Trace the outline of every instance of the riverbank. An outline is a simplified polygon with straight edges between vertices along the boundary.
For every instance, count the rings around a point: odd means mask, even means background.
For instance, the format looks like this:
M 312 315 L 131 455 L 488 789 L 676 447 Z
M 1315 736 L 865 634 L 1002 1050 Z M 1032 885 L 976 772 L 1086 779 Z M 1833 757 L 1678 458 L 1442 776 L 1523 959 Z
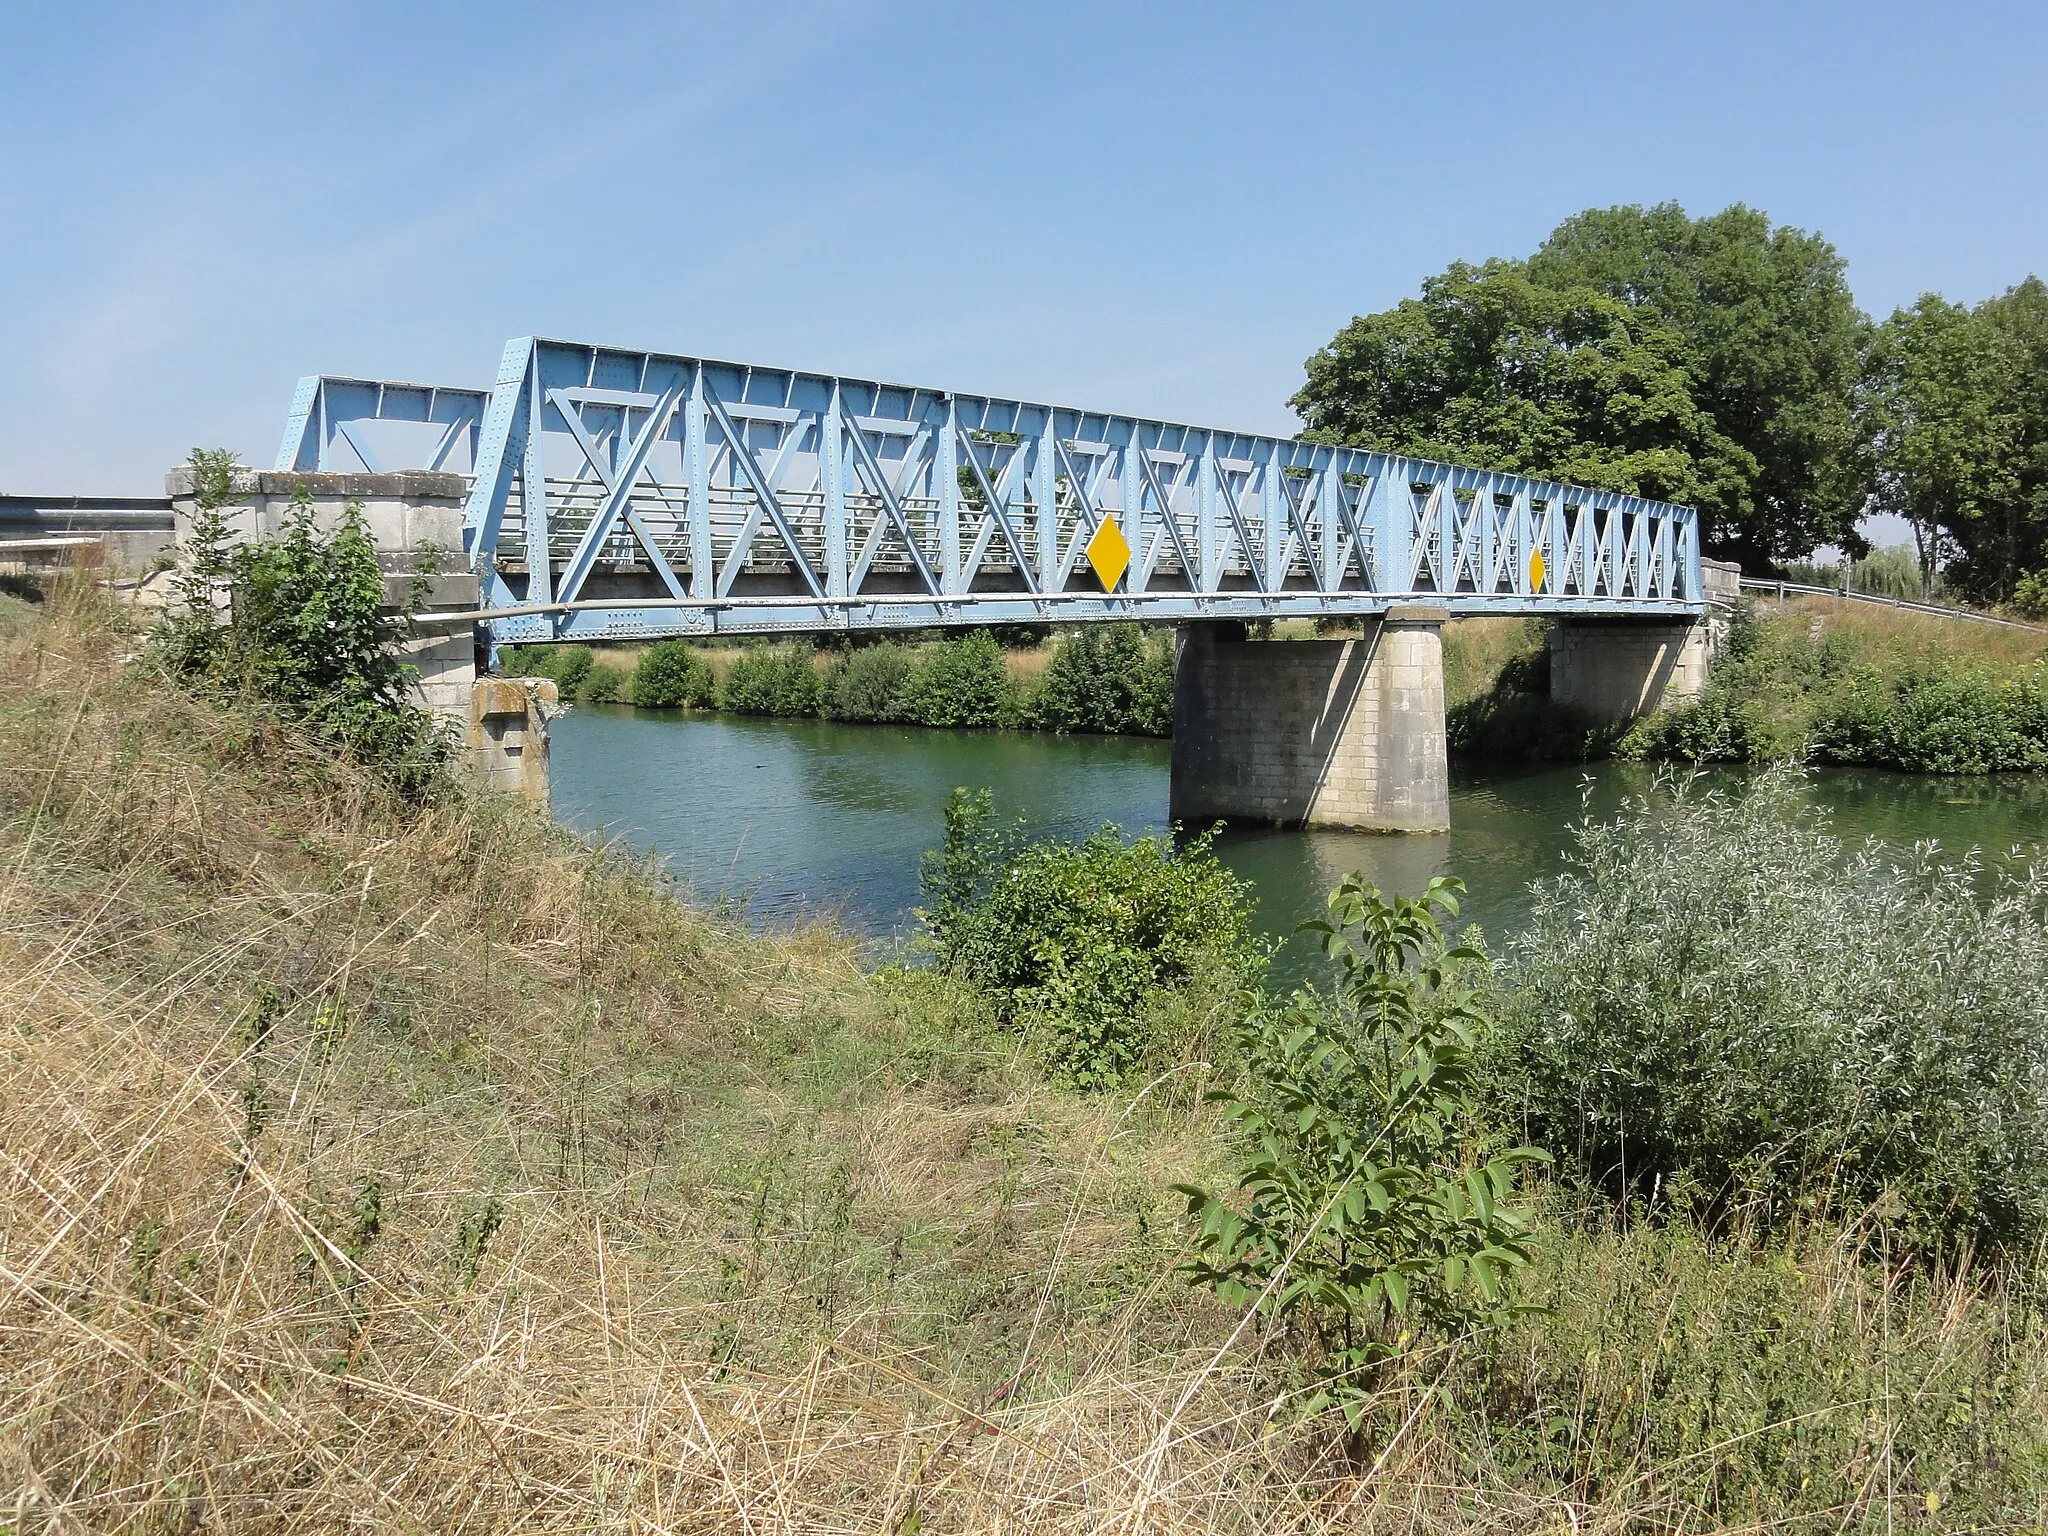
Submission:
M 1445 625 L 1443 640 L 1447 743 L 1451 756 L 1479 762 L 1534 764 L 1621 758 L 1702 763 L 1761 763 L 1795 755 L 1826 763 L 1944 774 L 2031 772 L 2048 768 L 2048 639 L 2039 634 L 1801 597 L 1790 602 L 1745 604 L 1734 619 L 1706 694 L 1629 726 L 1600 721 L 1553 703 L 1549 696 L 1548 622 L 1538 619 L 1465 619 Z M 511 647 L 501 659 L 501 669 L 553 677 L 569 699 L 657 708 L 715 709 L 732 714 L 931 726 L 1168 736 L 1173 722 L 1170 634 L 1120 624 L 1004 645 L 992 634 L 818 649 L 795 643 L 699 649 L 677 641 L 636 649 Z
M 1402 1335 L 1362 1441 L 1291 1406 L 1283 1343 L 1172 1274 L 1188 1243 L 1174 1180 L 1214 1180 L 1230 1146 L 1198 1065 L 1150 1087 L 1089 1095 L 1053 1088 L 970 985 L 931 973 L 870 972 L 829 928 L 765 938 L 674 900 L 651 869 L 585 846 L 521 807 L 460 795 L 423 810 L 260 716 L 193 702 L 119 657 L 133 645 L 94 617 L 25 622 L 0 653 L 0 1144 L 7 1147 L 0 1338 L 0 1463 L 32 1526 L 316 1531 L 346 1518 L 369 1529 L 1243 1531 L 2011 1528 L 2041 1522 L 2048 1363 L 2038 1313 L 1999 1267 L 1883 1264 L 1855 1231 L 1807 1221 L 1784 1233 L 1641 1222 L 1552 1188 L 1523 1313 L 1462 1345 Z

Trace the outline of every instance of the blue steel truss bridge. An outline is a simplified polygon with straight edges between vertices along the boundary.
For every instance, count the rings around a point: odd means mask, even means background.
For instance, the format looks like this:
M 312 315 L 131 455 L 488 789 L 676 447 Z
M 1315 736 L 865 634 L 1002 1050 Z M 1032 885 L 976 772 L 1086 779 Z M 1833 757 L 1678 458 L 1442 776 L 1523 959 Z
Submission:
M 490 391 L 316 376 L 301 381 L 275 467 L 282 472 L 435 470 L 467 476 L 464 551 L 483 592 L 478 621 L 500 642 L 1142 619 L 1175 622 L 1368 616 L 1418 601 L 1465 613 L 1687 620 L 1705 611 L 1695 510 L 1636 497 L 1359 450 L 1045 404 L 666 354 L 522 337 L 509 343 Z

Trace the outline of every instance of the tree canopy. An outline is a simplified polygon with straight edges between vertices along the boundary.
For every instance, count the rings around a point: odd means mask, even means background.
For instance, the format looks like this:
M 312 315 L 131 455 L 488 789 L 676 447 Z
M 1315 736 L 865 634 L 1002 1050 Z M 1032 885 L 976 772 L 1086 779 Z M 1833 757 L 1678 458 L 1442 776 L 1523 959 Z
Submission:
M 2048 569 L 2048 286 L 2033 277 L 1972 309 L 1931 294 L 1896 312 L 1876 331 L 1865 359 L 1859 412 L 1875 473 L 1873 507 L 1901 515 L 1912 524 L 1925 569 L 1947 558 L 1946 580 L 1966 595 L 1997 602 L 2010 598 L 2024 575 Z
M 1706 549 L 1758 565 L 1802 556 L 1822 541 L 1853 542 L 1867 482 L 1853 407 L 1860 347 L 1868 325 L 1849 295 L 1840 258 L 1826 240 L 1739 205 L 1697 221 L 1668 205 L 1590 210 L 1564 222 L 1529 260 L 1458 264 L 1425 281 L 1421 297 L 1354 320 L 1308 362 L 1306 383 L 1293 402 L 1312 438 L 1441 458 L 1685 502 L 1701 508 Z

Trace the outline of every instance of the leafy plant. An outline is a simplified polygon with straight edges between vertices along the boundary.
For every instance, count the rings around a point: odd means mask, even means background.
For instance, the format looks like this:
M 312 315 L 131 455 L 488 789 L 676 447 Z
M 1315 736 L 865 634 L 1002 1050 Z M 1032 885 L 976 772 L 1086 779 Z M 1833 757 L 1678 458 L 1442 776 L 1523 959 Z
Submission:
M 936 727 L 998 727 L 1013 722 L 1017 691 L 999 644 L 984 631 L 956 640 L 942 642 L 920 649 L 900 696 L 904 718 L 921 725 Z
M 894 641 L 857 647 L 837 658 L 826 681 L 824 711 L 828 718 L 870 722 L 891 722 L 905 719 L 904 697 L 913 673 L 912 652 Z
M 1488 1023 L 1459 979 L 1459 968 L 1482 957 L 1472 948 L 1446 946 L 1437 915 L 1456 916 L 1459 881 L 1438 878 L 1420 898 L 1388 897 L 1354 873 L 1329 898 L 1331 921 L 1312 923 L 1338 972 L 1331 995 L 1299 994 L 1286 1012 L 1249 1018 L 1239 1030 L 1245 1086 L 1213 1093 L 1248 1148 L 1235 1175 L 1241 1206 L 1191 1185 L 1178 1185 L 1198 1226 L 1188 1277 L 1234 1305 L 1250 1305 L 1282 1325 L 1299 1325 L 1321 1349 L 1320 1384 L 1309 1406 L 1337 1405 L 1355 1430 L 1371 1400 L 1368 1375 L 1400 1348 L 1387 1340 L 1389 1318 L 1412 1314 L 1440 1331 L 1461 1332 L 1506 1306 L 1509 1274 L 1529 1261 L 1529 1214 L 1511 1203 L 1520 1167 L 1549 1160 L 1537 1148 L 1517 1147 L 1487 1155 L 1471 1060 L 1476 1036 Z
M 1487 1046 L 1488 1078 L 1500 1111 L 1611 1198 L 1695 1210 L 1713 1225 L 1739 1211 L 1762 1226 L 1784 1225 L 1803 1209 L 1859 1221 L 1875 1206 L 1885 1224 L 1918 1246 L 2033 1248 L 2048 1231 L 2048 1019 L 2048 890 L 2040 875 L 1988 877 L 1973 861 L 1941 862 L 1930 846 L 1908 853 L 1843 847 L 1799 795 L 1798 770 L 1781 767 L 1735 795 L 1669 776 L 1615 821 L 1578 827 L 1571 871 L 1545 888 L 1502 976 L 1510 1002 Z
M 1044 729 L 1065 732 L 1171 734 L 1173 712 L 1173 662 L 1166 637 L 1151 641 L 1135 623 L 1075 627 L 1061 638 L 1029 706 L 1033 722 Z
M 318 529 L 310 496 L 303 487 L 295 494 L 277 538 L 229 545 L 221 508 L 232 496 L 232 456 L 194 451 L 200 509 L 172 614 L 159 638 L 159 655 L 169 668 L 205 688 L 249 693 L 382 771 L 410 795 L 425 796 L 439 784 L 450 746 L 443 726 L 410 698 L 415 673 L 397 655 L 410 613 L 387 610 L 384 576 L 359 503 L 349 502 L 332 531 Z M 232 596 L 224 615 L 218 601 L 223 585 Z
M 576 688 L 575 698 L 578 702 L 629 704 L 633 702 L 634 681 L 637 669 L 602 662 L 591 665 Z
M 562 699 L 574 699 L 595 663 L 595 655 L 590 647 L 579 645 L 526 645 L 505 647 L 499 655 L 499 670 L 506 676 L 529 676 L 546 677 L 556 682 Z
M 657 643 L 640 656 L 632 681 L 632 703 L 641 708 L 702 708 L 715 702 L 716 684 L 710 664 L 696 653 L 685 641 L 672 640 Z
M 807 649 L 793 646 L 756 646 L 741 653 L 727 672 L 718 691 L 719 707 L 729 712 L 769 716 L 816 716 L 823 700 L 823 684 Z
M 1254 984 L 1265 955 L 1250 933 L 1249 887 L 1220 864 L 1206 834 L 1179 846 L 1160 836 L 1127 840 L 1112 826 L 1081 842 L 1024 842 L 1020 830 L 993 828 L 988 793 L 956 789 L 948 806 L 945 845 L 927 856 L 920 882 L 928 905 L 921 915 L 947 969 L 972 980 L 995 999 L 999 1016 L 1026 1029 L 1053 1074 L 1080 1087 L 1106 1087 L 1121 1081 L 1148 1055 L 1147 1004 L 1155 996 L 1200 982 L 1246 990 Z

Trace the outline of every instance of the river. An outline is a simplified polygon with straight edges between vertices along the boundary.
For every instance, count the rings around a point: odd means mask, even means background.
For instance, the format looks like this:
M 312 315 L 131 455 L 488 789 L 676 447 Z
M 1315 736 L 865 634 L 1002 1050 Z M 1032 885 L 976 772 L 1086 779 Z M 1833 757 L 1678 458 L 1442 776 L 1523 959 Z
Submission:
M 697 900 L 735 904 L 758 926 L 788 925 L 822 913 L 883 942 L 910 934 L 920 855 L 940 838 L 943 806 L 954 785 L 989 787 L 1004 818 L 1023 816 L 1037 833 L 1078 837 L 1109 821 L 1132 833 L 1162 829 L 1167 813 L 1169 743 L 1148 739 L 943 730 L 656 712 L 584 704 L 552 726 L 553 800 L 556 816 L 577 829 L 658 854 Z M 1436 874 L 1458 875 L 1469 889 L 1464 914 L 1495 940 L 1514 930 L 1530 908 L 1530 884 L 1562 869 L 1571 825 L 1588 812 L 1603 817 L 1650 784 L 1651 771 L 1637 764 L 1602 763 L 1536 770 L 1452 765 L 1452 832 L 1435 837 L 1231 828 L 1218 843 L 1222 858 L 1256 888 L 1259 926 L 1280 938 L 1321 909 L 1322 898 L 1343 872 L 1360 869 L 1383 887 L 1414 892 Z M 1859 770 L 1825 770 L 1811 776 L 1809 793 L 1832 811 L 1837 833 L 1855 841 L 1870 835 L 1901 846 L 1930 838 L 1951 849 L 1998 850 L 2048 841 L 2048 777 L 1937 778 Z M 1281 962 L 1282 977 L 1297 973 L 1306 957 L 1297 941 Z

